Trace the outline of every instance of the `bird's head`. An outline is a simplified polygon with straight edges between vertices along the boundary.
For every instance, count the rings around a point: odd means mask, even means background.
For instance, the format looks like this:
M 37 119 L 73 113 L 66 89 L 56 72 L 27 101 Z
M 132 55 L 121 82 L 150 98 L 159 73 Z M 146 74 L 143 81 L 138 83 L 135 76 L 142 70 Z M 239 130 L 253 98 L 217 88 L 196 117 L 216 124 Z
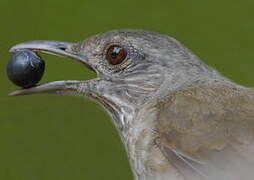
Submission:
M 110 111 L 116 121 L 118 126 L 122 126 L 124 121 L 119 112 L 130 113 L 141 106 L 155 96 L 158 91 L 164 86 L 164 91 L 173 87 L 180 86 L 179 82 L 183 82 L 187 81 L 190 72 L 187 68 L 191 67 L 191 71 L 198 71 L 205 67 L 185 48 L 176 40 L 167 36 L 161 35 L 156 33 L 139 30 L 117 30 L 94 36 L 78 43 L 71 43 L 52 41 L 32 41 L 19 44 L 11 48 L 11 52 L 22 49 L 29 49 L 37 52 L 41 52 L 69 58 L 81 63 L 90 69 L 96 72 L 98 76 L 97 78 L 85 81 L 68 80 L 56 81 L 40 85 L 27 89 L 18 90 L 11 93 L 11 95 L 22 95 L 34 93 L 57 93 L 61 94 L 86 96 L 91 98 L 104 105 L 108 111 Z M 165 83 L 168 79 L 171 82 Z

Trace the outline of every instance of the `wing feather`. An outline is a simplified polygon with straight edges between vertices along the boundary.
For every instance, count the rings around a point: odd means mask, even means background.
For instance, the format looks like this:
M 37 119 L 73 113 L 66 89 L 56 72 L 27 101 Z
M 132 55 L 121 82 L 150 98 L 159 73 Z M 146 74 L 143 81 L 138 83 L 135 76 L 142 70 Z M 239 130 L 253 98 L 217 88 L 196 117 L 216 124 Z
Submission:
M 221 85 L 221 84 L 215 85 L 206 85 L 182 91 L 175 92 L 158 104 L 159 111 L 157 129 L 159 142 L 158 146 L 165 157 L 186 179 L 194 180 L 225 180 L 254 179 L 254 90 L 246 88 Z

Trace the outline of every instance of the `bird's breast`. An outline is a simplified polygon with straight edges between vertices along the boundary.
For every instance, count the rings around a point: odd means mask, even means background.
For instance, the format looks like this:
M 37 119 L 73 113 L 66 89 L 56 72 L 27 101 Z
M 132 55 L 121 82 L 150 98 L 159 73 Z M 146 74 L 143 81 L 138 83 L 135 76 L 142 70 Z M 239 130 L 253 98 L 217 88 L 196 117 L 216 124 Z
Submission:
M 163 156 L 159 149 L 155 146 L 154 140 L 156 137 L 155 127 L 156 125 L 157 112 L 155 108 L 144 108 L 137 113 L 139 114 L 135 114 L 132 118 L 128 120 L 129 124 L 122 132 L 123 141 L 127 150 L 130 163 L 134 173 L 137 180 L 160 180 L 167 179 L 167 180 L 171 177 L 175 180 L 180 180 L 176 171 L 168 162 Z

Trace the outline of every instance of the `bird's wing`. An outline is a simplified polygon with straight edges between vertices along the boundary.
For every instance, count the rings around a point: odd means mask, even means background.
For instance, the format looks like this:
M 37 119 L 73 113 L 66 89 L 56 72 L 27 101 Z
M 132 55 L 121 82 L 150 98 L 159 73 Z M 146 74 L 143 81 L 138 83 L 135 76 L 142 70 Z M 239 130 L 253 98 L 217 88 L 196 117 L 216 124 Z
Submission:
M 241 179 L 245 180 L 254 179 L 254 90 L 245 88 L 220 85 L 204 85 L 199 87 L 193 88 L 187 90 L 175 92 L 158 104 L 159 109 L 157 126 L 157 137 L 155 141 L 163 154 L 170 163 L 188 180 L 237 180 Z

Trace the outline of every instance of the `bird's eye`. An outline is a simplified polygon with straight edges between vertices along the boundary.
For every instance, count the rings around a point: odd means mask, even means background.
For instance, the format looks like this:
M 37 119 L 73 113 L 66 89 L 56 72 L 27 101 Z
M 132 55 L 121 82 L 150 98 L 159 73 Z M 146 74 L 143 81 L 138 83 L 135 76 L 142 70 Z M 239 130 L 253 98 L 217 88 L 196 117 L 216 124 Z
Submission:
M 127 55 L 127 50 L 122 47 L 118 45 L 111 45 L 107 50 L 106 54 L 106 58 L 107 60 L 111 65 L 115 65 L 119 64 L 124 61 Z

